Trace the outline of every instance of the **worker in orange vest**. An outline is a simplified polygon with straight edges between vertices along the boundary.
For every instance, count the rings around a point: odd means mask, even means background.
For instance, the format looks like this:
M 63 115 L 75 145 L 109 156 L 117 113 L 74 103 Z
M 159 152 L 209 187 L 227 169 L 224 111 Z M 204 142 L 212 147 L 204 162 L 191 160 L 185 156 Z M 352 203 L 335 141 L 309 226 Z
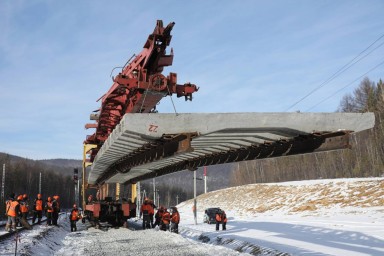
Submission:
M 27 194 L 25 194 L 22 196 L 22 200 L 20 200 L 20 206 L 21 218 L 23 218 L 25 222 L 28 222 L 27 217 L 28 217 L 29 209 L 28 198 Z
M 227 220 L 226 214 L 224 210 L 221 210 L 217 212 L 215 217 L 216 221 L 216 231 L 220 230 L 219 229 L 220 224 L 222 224 L 222 230 L 226 230 L 226 226 Z
M 70 217 L 71 232 L 76 231 L 77 231 L 77 229 L 76 224 L 79 219 L 81 219 L 81 216 L 76 204 L 74 204 L 70 214 L 70 215 L 69 219 Z
M 153 223 L 154 219 L 154 209 L 157 208 L 153 201 L 151 200 L 149 200 L 149 205 L 150 203 L 151 209 L 149 215 L 150 220 L 151 228 L 154 228 L 154 221 Z
M 34 200 L 33 211 L 33 216 L 32 223 L 34 224 L 36 220 L 36 218 L 38 219 L 38 223 L 40 226 L 41 222 L 43 209 L 43 203 L 42 196 L 41 194 L 37 194 L 37 198 Z
M 20 206 L 18 201 L 14 199 L 15 195 L 13 192 L 9 197 L 9 198 L 6 202 L 6 214 L 8 217 L 8 219 L 5 228 L 6 231 L 15 231 L 17 223 L 16 222 L 17 217 L 20 215 Z
M 52 199 L 53 198 L 49 197 L 48 196 L 47 201 L 44 208 L 46 213 L 47 221 L 47 225 L 52 225 L 52 221 L 53 205 Z
M 163 206 L 160 206 L 157 211 L 155 217 L 155 221 L 154 226 L 155 228 L 158 224 L 159 227 L 161 227 L 162 219 L 162 217 L 164 210 Z
M 169 226 L 171 218 L 171 216 L 169 212 L 168 213 L 167 208 L 164 208 L 164 211 L 162 217 L 162 223 L 160 227 L 160 230 L 167 231 L 165 230 L 169 230 Z
M 143 223 L 142 225 L 143 229 L 150 228 L 151 228 L 150 219 L 150 215 L 153 210 L 153 209 L 150 203 L 148 198 L 145 198 L 144 202 L 141 207 L 140 210 L 140 218 L 143 217 Z
M 178 234 L 178 225 L 180 221 L 180 215 L 176 207 L 171 207 L 172 212 L 171 217 L 171 222 L 170 231 L 175 233 Z

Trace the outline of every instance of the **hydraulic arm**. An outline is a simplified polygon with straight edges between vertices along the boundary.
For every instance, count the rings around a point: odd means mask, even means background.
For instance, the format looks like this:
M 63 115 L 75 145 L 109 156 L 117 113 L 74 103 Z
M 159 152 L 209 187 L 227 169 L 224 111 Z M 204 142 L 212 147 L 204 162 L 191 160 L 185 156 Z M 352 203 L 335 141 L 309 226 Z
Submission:
M 159 19 L 153 33 L 149 35 L 140 54 L 136 56 L 123 67 L 120 73 L 113 78 L 113 84 L 106 94 L 101 97 L 101 108 L 97 110 L 91 116 L 91 120 L 95 120 L 97 123 L 86 124 L 85 128 L 96 128 L 95 133 L 87 137 L 84 143 L 97 145 L 91 151 L 90 161 L 92 162 L 98 151 L 110 134 L 126 113 L 145 113 L 156 112 L 156 106 L 163 97 L 175 94 L 179 97 L 185 96 L 185 100 L 192 100 L 192 94 L 199 90 L 196 85 L 188 83 L 181 85 L 177 83 L 177 73 L 170 73 L 166 77 L 162 73 L 164 67 L 172 65 L 173 59 L 173 48 L 168 55 L 165 50 L 169 45 L 172 37 L 170 33 L 175 23 L 171 22 L 165 27 L 163 27 L 163 22 Z

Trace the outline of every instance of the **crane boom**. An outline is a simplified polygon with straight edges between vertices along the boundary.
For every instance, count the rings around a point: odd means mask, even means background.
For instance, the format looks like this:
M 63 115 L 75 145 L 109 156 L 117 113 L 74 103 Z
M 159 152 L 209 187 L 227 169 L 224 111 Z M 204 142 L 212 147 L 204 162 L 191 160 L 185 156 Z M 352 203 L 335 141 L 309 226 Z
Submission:
M 110 134 L 126 113 L 147 113 L 156 112 L 156 105 L 160 102 L 163 97 L 175 94 L 179 97 L 185 97 L 185 100 L 192 100 L 192 94 L 198 90 L 197 86 L 191 83 L 177 84 L 177 74 L 172 72 L 165 76 L 162 73 L 165 66 L 171 66 L 173 61 L 173 48 L 168 55 L 165 50 L 169 45 L 172 38 L 170 34 L 175 23 L 173 21 L 164 28 L 162 20 L 158 20 L 153 33 L 149 35 L 144 45 L 143 50 L 123 67 L 120 73 L 113 78 L 113 84 L 106 94 L 101 97 L 101 108 L 94 112 L 98 114 L 92 114 L 91 119 L 96 121 L 96 123 L 86 124 L 84 128 L 96 128 L 95 133 L 86 137 L 84 144 L 92 144 L 98 146 L 90 150 L 90 161 L 92 162 L 98 151 Z

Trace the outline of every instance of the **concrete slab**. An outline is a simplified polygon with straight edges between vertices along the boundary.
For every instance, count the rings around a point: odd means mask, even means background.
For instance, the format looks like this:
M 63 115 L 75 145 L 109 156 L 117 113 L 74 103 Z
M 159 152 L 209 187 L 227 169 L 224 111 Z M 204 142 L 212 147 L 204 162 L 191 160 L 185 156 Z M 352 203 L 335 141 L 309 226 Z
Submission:
M 357 132 L 372 128 L 374 124 L 374 113 L 368 113 L 201 113 L 167 114 L 150 113 L 152 114 L 126 114 L 120 123 L 111 134 L 96 156 L 89 174 L 88 181 L 91 185 L 99 182 L 102 175 L 108 178 L 102 182 L 113 183 L 121 183 L 135 179 L 146 178 L 151 172 L 160 175 L 159 171 L 167 166 L 180 164 L 184 161 L 209 154 L 225 154 L 229 151 L 237 150 L 254 145 L 260 145 L 266 142 L 271 143 L 283 140 L 289 140 L 301 136 L 317 133 L 344 131 Z M 133 164 L 126 173 L 113 169 L 116 162 L 129 158 L 128 156 L 144 151 L 149 144 L 157 144 L 163 140 L 165 135 L 173 135 L 191 133 L 195 134 L 190 143 L 193 151 L 174 154 L 154 161 L 148 161 L 142 164 Z M 106 171 L 110 171 L 113 175 L 105 176 Z M 132 165 L 127 159 L 124 164 Z

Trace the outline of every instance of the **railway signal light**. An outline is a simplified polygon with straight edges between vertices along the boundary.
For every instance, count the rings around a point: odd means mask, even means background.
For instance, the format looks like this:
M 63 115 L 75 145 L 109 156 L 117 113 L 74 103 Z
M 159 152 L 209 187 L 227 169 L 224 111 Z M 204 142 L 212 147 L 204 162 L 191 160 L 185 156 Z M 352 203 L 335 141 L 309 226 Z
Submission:
M 78 168 L 74 168 L 74 172 L 73 179 L 75 184 L 77 184 L 78 180 Z

